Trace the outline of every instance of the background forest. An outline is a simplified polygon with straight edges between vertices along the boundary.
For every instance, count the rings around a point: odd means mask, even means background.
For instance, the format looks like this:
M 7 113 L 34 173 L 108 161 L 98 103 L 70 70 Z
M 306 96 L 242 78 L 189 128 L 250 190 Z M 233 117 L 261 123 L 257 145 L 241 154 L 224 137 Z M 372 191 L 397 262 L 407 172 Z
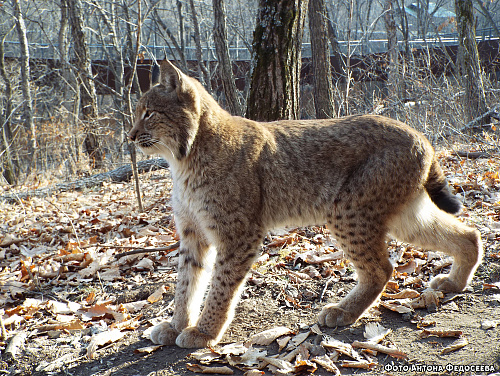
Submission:
M 256 119 L 331 117 L 362 113 L 377 113 L 396 117 L 423 131 L 432 139 L 463 131 L 466 126 L 488 124 L 492 117 L 486 115 L 479 123 L 469 124 L 474 119 L 487 113 L 497 103 L 499 66 L 498 47 L 500 2 L 473 0 L 448 1 L 368 0 L 310 1 L 307 15 L 307 2 L 279 1 L 239 1 L 121 0 L 98 1 L 66 0 L 55 1 L 37 0 L 29 1 L 0 1 L 0 92 L 2 136 L 0 163 L 4 182 L 12 184 L 21 182 L 33 172 L 51 170 L 66 179 L 90 169 L 111 168 L 127 162 L 126 155 L 131 153 L 125 135 L 131 125 L 131 114 L 135 101 L 149 85 L 149 72 L 156 61 L 167 57 L 176 61 L 183 70 L 199 79 L 205 86 L 230 112 Z M 268 86 L 256 78 L 270 63 L 266 54 L 279 56 L 271 66 L 276 76 L 288 65 L 296 72 L 283 80 L 290 82 L 276 87 L 284 101 L 273 105 L 279 110 L 272 110 L 267 96 L 256 88 Z M 271 12 L 272 3 L 283 9 L 295 7 L 296 26 L 274 27 L 270 18 L 282 17 Z M 275 45 L 259 49 L 259 30 L 267 24 L 276 31 Z M 459 49 L 459 34 L 473 43 Z

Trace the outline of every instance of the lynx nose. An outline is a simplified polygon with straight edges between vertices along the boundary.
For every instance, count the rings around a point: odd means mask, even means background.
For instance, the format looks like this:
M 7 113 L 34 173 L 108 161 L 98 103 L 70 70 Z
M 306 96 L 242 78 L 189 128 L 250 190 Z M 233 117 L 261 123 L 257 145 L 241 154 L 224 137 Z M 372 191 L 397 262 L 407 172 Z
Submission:
M 137 135 L 137 131 L 136 129 L 132 129 L 129 133 L 128 136 L 129 140 L 134 141 L 136 140 Z

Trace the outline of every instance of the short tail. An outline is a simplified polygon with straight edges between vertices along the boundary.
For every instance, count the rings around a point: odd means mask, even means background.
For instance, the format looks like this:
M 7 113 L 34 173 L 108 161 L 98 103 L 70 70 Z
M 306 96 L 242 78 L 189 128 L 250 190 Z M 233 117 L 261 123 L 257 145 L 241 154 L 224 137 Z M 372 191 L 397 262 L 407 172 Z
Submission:
M 452 194 L 450 187 L 438 162 L 435 158 L 430 169 L 427 181 L 425 184 L 425 188 L 433 202 L 443 211 L 453 214 L 459 213 L 462 207 L 460 200 Z

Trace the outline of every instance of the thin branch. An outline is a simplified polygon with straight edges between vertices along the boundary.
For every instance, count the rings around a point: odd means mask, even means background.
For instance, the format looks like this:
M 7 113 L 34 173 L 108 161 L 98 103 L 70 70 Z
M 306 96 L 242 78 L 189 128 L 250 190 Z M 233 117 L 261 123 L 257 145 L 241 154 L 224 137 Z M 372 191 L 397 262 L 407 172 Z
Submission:
M 134 254 L 149 253 L 165 251 L 170 251 L 176 249 L 180 247 L 180 241 L 177 241 L 177 242 L 169 246 L 164 247 L 152 248 L 141 248 L 135 249 L 114 255 L 116 259 L 119 259 L 125 256 L 133 255 Z M 106 246 L 112 248 L 116 248 L 115 246 L 109 245 L 111 246 Z

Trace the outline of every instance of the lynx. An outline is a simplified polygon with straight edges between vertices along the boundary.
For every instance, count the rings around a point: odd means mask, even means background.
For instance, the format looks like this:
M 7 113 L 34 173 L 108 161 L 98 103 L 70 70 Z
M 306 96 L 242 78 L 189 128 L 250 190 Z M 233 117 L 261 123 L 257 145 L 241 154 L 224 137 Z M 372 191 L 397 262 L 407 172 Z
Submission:
M 337 304 L 327 304 L 319 314 L 318 323 L 331 327 L 353 324 L 378 299 L 393 271 L 385 241 L 388 236 L 420 246 L 445 252 L 455 258 L 450 274 L 437 276 L 429 283 L 432 288 L 448 292 L 464 290 L 482 257 L 482 246 L 479 232 L 465 225 L 453 216 L 461 209 L 460 201 L 452 194 L 430 143 L 423 135 L 401 122 L 380 116 L 351 116 L 339 119 L 282 121 L 263 123 L 232 116 L 218 105 L 197 80 L 186 75 L 167 60 L 160 65 L 160 81 L 137 102 L 134 127 L 128 135 L 146 155 L 159 154 L 169 161 L 173 182 L 172 205 L 180 241 L 178 277 L 173 318 L 152 328 L 151 340 L 158 344 L 195 348 L 214 345 L 220 340 L 230 322 L 247 274 L 258 254 L 260 245 L 268 230 L 286 224 L 301 225 L 326 224 L 356 269 L 359 281 L 354 289 Z M 210 286 L 202 311 L 201 306 L 210 280 Z M 211 248 L 215 248 L 215 260 L 209 256 Z M 212 269 L 211 278 L 206 273 Z

